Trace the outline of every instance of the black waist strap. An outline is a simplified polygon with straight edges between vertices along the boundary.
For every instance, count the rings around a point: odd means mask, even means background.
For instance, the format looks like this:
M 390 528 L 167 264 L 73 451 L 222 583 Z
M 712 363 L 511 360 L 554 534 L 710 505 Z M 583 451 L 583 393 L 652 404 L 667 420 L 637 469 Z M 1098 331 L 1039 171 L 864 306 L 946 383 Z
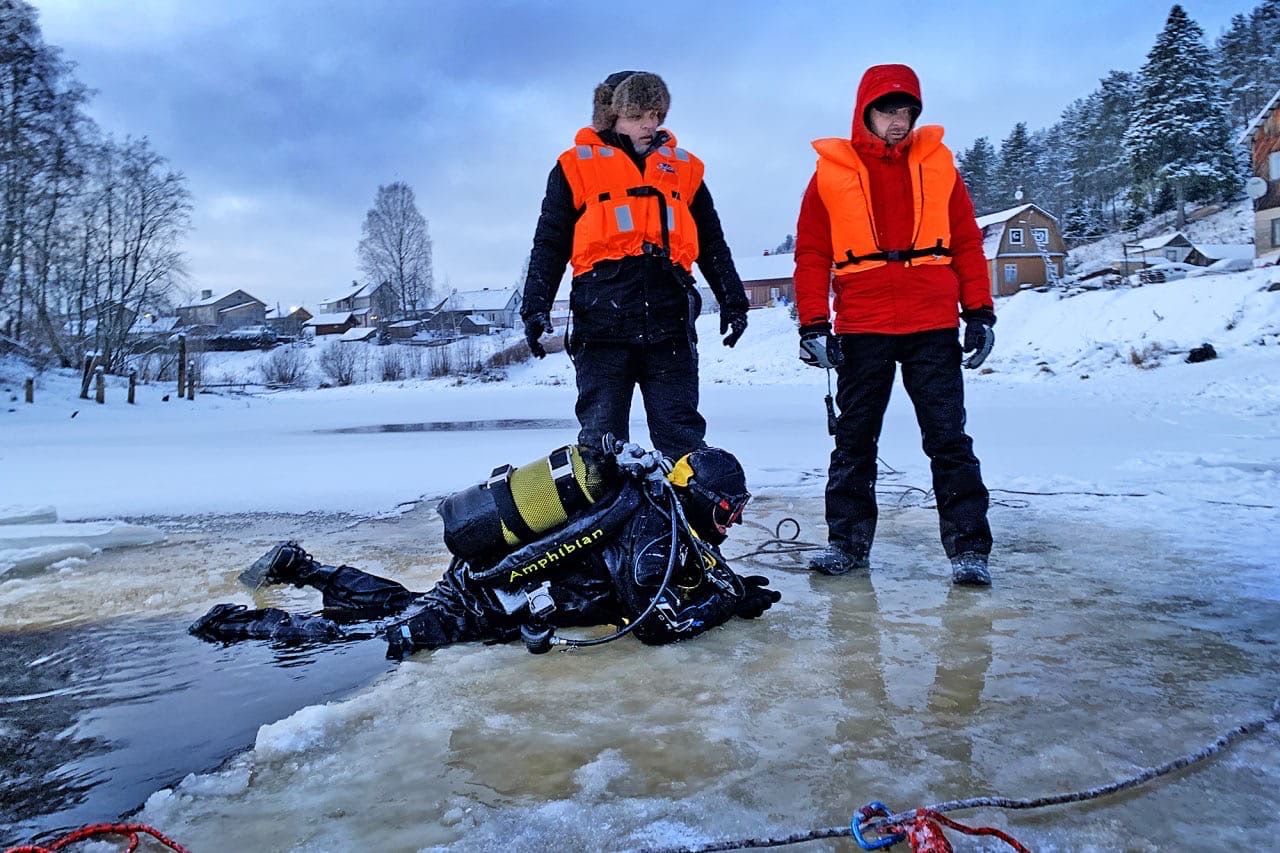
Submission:
M 647 249 L 651 244 L 646 243 L 646 252 L 666 258 L 670 258 L 670 243 L 668 221 L 668 209 L 665 196 L 659 189 L 646 185 L 637 187 L 627 188 L 627 196 L 638 197 L 655 197 L 658 203 L 659 211 L 662 243 L 660 249 L 660 253 Z
M 922 257 L 948 257 L 952 254 L 949 248 L 943 245 L 943 241 L 940 237 L 934 247 L 914 249 L 881 251 L 860 256 L 855 256 L 851 250 L 845 250 L 846 260 L 838 261 L 834 264 L 836 269 L 869 261 L 899 261 L 903 262 Z

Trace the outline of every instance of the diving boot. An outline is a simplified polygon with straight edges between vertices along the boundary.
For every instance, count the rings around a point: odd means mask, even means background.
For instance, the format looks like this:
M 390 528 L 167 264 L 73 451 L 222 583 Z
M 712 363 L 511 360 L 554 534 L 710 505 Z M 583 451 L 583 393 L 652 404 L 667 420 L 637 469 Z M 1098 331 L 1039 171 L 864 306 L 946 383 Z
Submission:
M 817 553 L 809 560 L 808 567 L 812 570 L 825 575 L 837 576 L 846 574 L 852 571 L 869 569 L 869 557 L 865 554 L 857 554 L 835 544 L 831 544 Z
M 239 581 L 252 589 L 257 589 L 265 585 L 291 583 L 299 587 L 304 586 L 303 578 L 315 564 L 313 558 L 294 541 L 285 541 L 276 545 L 239 575 Z
M 957 555 L 951 559 L 953 583 L 959 585 L 982 586 L 991 586 L 992 580 L 988 567 L 988 556 L 977 552 L 966 552 Z

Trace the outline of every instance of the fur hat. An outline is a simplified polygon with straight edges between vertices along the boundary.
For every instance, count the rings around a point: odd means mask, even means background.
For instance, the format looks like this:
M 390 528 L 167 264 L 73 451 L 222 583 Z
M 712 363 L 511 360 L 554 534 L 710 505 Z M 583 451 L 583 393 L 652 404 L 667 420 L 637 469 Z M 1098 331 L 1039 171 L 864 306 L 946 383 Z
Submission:
M 643 111 L 654 110 L 664 119 L 670 107 L 670 95 L 665 83 L 658 75 L 647 72 L 633 71 L 621 71 L 610 75 L 605 81 L 597 86 L 594 91 L 592 125 L 595 130 L 600 131 L 611 129 L 619 115 L 629 111 Z

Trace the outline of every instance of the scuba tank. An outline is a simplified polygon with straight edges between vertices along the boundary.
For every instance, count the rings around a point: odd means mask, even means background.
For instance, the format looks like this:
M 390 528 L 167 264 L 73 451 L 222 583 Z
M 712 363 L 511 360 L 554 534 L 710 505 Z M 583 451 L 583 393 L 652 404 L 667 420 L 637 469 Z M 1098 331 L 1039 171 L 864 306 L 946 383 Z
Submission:
M 584 459 L 577 445 L 568 445 L 554 451 L 549 455 L 514 469 L 510 464 L 497 467 L 486 481 L 450 495 L 441 501 L 437 509 L 444 522 L 444 541 L 449 550 L 458 557 L 473 563 L 490 564 L 566 524 L 570 518 L 594 504 L 609 491 L 611 484 L 603 468 Z

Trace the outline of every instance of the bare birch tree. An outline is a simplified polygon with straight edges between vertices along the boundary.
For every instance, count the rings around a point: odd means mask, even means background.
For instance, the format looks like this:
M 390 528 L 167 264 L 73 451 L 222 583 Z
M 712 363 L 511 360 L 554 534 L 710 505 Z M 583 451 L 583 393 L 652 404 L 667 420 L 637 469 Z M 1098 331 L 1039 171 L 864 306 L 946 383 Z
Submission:
M 417 208 L 413 189 L 404 181 L 378 186 L 374 205 L 367 213 L 358 247 L 360 265 L 368 284 L 374 287 L 384 283 L 390 284 L 398 292 L 402 314 L 415 316 L 430 303 L 434 287 L 432 267 L 432 244 L 428 229 L 428 223 Z

